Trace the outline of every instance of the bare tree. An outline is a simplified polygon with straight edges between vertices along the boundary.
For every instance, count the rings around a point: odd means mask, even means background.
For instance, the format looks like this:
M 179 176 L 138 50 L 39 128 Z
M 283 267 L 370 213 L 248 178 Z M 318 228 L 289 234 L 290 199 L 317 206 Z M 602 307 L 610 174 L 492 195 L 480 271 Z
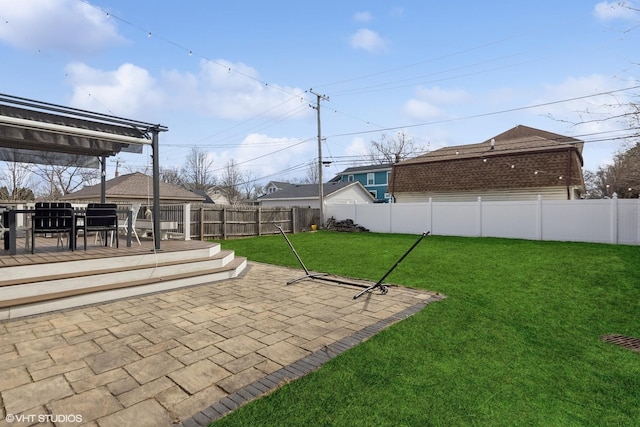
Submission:
M 231 160 L 227 163 L 223 172 L 220 184 L 223 192 L 229 204 L 236 205 L 240 203 L 243 199 L 240 187 L 244 181 L 242 172 L 232 158 Z
M 213 160 L 209 156 L 207 152 L 203 150 L 193 147 L 186 159 L 186 163 L 182 169 L 182 174 L 184 178 L 183 185 L 192 190 L 203 190 L 205 191 L 217 182 L 213 173 Z
M 583 178 L 585 186 L 585 194 L 586 198 L 593 199 L 597 199 L 605 197 L 606 193 L 606 184 L 603 178 L 603 175 L 600 170 L 597 172 L 586 170 L 583 173 Z
M 9 200 L 33 200 L 33 192 L 31 188 L 33 184 L 33 172 L 30 164 L 15 162 L 5 162 L 5 167 L 0 174 L 0 183 L 1 181 L 6 189 L 6 191 L 1 195 Z
M 90 168 L 86 163 L 86 158 L 79 156 L 64 157 L 64 161 L 60 162 L 61 158 L 54 153 L 43 153 L 42 156 L 46 163 L 35 165 L 33 166 L 35 174 L 40 177 L 40 184 L 39 197 L 52 200 L 58 199 L 59 197 L 73 192 L 85 185 L 90 185 L 97 182 L 100 175 L 98 169 Z
M 595 172 L 586 170 L 583 174 L 586 188 L 586 196 L 589 198 L 603 198 L 612 197 L 614 193 L 620 198 L 638 198 L 640 195 L 640 142 L 639 142 L 623 151 L 616 153 L 611 163 L 601 167 Z
M 396 163 L 414 156 L 425 149 L 413 143 L 413 139 L 403 131 L 399 131 L 395 136 L 390 138 L 385 134 L 381 134 L 379 141 L 371 140 L 368 155 L 366 156 L 368 161 L 374 164 L 381 164 Z
M 262 188 L 263 187 L 256 183 L 256 177 L 254 173 L 250 171 L 245 171 L 247 172 L 242 173 L 242 181 L 239 186 L 242 194 L 243 198 L 247 200 L 251 200 L 261 195 Z
M 160 176 L 160 181 L 163 182 L 179 186 L 183 186 L 183 179 L 180 173 L 180 170 L 176 167 L 168 167 L 164 168 L 160 168 L 159 172 Z
M 307 166 L 306 171 L 306 175 L 302 178 L 301 182 L 309 184 L 319 184 L 319 177 L 318 162 L 311 161 Z

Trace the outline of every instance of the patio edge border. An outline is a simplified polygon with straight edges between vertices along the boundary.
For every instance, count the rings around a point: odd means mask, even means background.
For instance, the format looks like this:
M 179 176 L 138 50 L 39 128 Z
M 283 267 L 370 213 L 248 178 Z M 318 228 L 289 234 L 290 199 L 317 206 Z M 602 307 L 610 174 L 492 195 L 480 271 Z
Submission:
M 308 355 L 303 358 L 272 373 L 232 393 L 215 403 L 205 408 L 184 421 L 174 425 L 178 427 L 205 427 L 225 416 L 247 403 L 258 398 L 266 395 L 279 388 L 287 382 L 300 378 L 318 369 L 333 358 L 370 338 L 384 329 L 419 312 L 428 304 L 445 299 L 444 295 L 436 293 L 427 298 L 387 318 L 383 319 Z

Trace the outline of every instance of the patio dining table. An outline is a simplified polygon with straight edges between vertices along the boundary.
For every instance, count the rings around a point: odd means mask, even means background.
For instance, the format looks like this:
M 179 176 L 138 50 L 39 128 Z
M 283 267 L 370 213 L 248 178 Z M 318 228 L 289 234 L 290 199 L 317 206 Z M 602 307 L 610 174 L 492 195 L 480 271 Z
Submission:
M 16 255 L 17 251 L 17 237 L 18 233 L 17 216 L 19 214 L 34 215 L 36 211 L 33 209 L 16 209 L 10 208 L 2 212 L 2 217 L 3 225 L 6 230 L 3 235 L 4 245 L 4 249 L 9 251 L 9 255 Z M 74 225 L 77 225 L 84 221 L 86 210 L 84 209 L 73 209 L 74 221 Z M 131 247 L 132 232 L 131 227 L 128 227 L 126 242 L 127 247 Z M 74 232 L 74 238 L 69 241 L 69 250 L 75 250 L 77 246 L 76 241 L 76 233 Z M 131 210 L 118 210 L 118 213 L 127 214 L 129 218 L 129 223 L 131 223 Z M 30 229 L 25 231 L 30 234 Z M 77 230 L 79 227 L 73 227 Z M 32 246 L 35 242 L 31 242 Z

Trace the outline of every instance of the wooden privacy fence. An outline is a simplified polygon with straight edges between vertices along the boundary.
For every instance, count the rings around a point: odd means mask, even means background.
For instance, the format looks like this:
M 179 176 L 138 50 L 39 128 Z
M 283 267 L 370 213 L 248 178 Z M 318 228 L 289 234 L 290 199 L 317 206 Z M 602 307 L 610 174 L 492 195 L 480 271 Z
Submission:
M 203 206 L 191 209 L 190 216 L 190 235 L 192 239 L 206 240 L 213 239 L 224 239 L 275 234 L 280 233 L 274 224 L 280 225 L 286 232 L 295 233 L 310 229 L 312 224 L 318 224 L 319 218 L 319 209 L 300 207 L 283 207 L 269 208 L 253 206 L 226 206 L 215 205 L 211 207 Z
M 273 224 L 279 224 L 286 233 L 296 233 L 311 229 L 311 224 L 319 224 L 320 213 L 318 208 L 303 207 L 271 207 L 189 204 L 161 204 L 159 216 L 161 222 L 177 223 L 177 229 L 169 231 L 167 235 L 172 238 L 200 240 L 226 239 L 275 234 L 280 232 Z M 144 214 L 146 205 L 141 207 L 137 219 L 141 221 L 145 218 Z M 14 203 L 10 205 L 15 208 L 22 208 L 30 203 Z M 118 206 L 124 210 L 132 204 L 122 201 Z

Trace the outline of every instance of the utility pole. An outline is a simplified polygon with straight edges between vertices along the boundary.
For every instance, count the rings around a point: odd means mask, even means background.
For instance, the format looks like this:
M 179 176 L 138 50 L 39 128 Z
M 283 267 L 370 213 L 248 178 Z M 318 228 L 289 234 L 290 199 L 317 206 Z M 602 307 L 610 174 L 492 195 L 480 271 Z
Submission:
M 310 107 L 315 109 L 317 112 L 317 129 L 318 151 L 318 168 L 319 190 L 320 218 L 319 228 L 324 228 L 324 204 L 323 183 L 322 166 L 323 168 L 322 155 L 322 144 L 321 127 L 320 104 L 321 100 L 329 101 L 329 97 L 317 93 L 310 89 L 309 92 L 316 96 L 316 105 L 314 106 L 310 104 Z

